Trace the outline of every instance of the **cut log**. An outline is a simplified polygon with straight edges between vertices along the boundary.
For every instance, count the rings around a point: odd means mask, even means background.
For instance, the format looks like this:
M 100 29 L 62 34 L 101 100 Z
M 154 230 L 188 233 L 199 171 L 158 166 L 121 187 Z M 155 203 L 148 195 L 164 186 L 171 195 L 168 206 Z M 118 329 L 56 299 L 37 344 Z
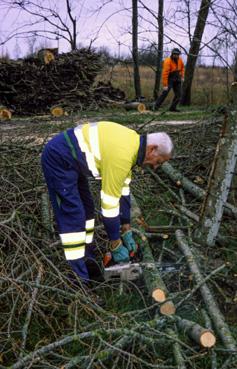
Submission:
M 158 270 L 155 265 L 155 261 L 152 254 L 147 238 L 143 237 L 142 239 L 143 243 L 143 264 L 142 262 L 143 275 L 148 292 L 155 302 L 164 303 L 167 299 L 168 295 L 168 291 L 163 280 L 162 279 Z M 137 218 L 141 218 L 141 213 L 140 209 L 137 204 L 135 197 L 131 194 L 132 209 L 131 216 L 132 220 L 132 224 L 136 224 Z M 171 315 L 175 313 L 175 306 L 171 301 L 167 301 L 165 305 L 163 303 L 160 313 L 163 314 L 163 312 L 167 315 Z
M 188 336 L 201 346 L 208 348 L 210 348 L 214 346 L 216 342 L 216 338 L 213 332 L 209 329 L 204 328 L 200 325 L 199 324 L 192 321 L 190 321 L 186 319 L 182 319 L 178 317 L 176 317 L 176 319 L 177 327 L 183 331 L 183 332 L 188 334 Z
M 12 114 L 6 107 L 2 106 L 0 106 L 0 119 L 3 120 L 10 120 L 12 116 Z
M 140 113 L 144 113 L 142 112 L 146 111 L 146 107 L 144 103 L 138 102 L 132 102 L 128 103 L 125 103 L 123 106 L 125 109 L 129 111 L 130 110 L 136 110 Z
M 197 284 L 200 284 L 200 291 L 203 299 L 205 303 L 210 316 L 214 324 L 216 330 L 226 348 L 230 350 L 236 350 L 236 344 L 235 340 L 232 335 L 228 326 L 225 321 L 223 316 L 219 309 L 219 308 L 212 293 L 206 283 L 202 284 L 203 280 L 203 277 L 200 271 L 197 263 L 185 237 L 181 230 L 176 230 L 176 236 L 177 242 L 180 249 L 185 256 L 190 269 L 194 277 Z
M 53 50 L 58 50 L 56 49 L 43 49 L 39 50 L 37 54 L 38 58 L 46 64 L 48 64 L 54 61 L 55 59 L 55 54 Z
M 60 106 L 56 106 L 58 105 L 51 107 L 50 110 L 51 115 L 53 115 L 55 117 L 60 117 L 64 115 L 64 109 Z
M 144 248 L 143 253 L 143 260 L 144 264 L 142 264 L 143 274 L 147 288 L 154 301 L 160 303 L 164 302 L 167 298 L 168 296 L 168 292 L 164 282 L 163 281 L 158 270 L 155 265 L 155 261 L 154 259 L 150 248 L 147 239 L 143 240 L 143 244 Z

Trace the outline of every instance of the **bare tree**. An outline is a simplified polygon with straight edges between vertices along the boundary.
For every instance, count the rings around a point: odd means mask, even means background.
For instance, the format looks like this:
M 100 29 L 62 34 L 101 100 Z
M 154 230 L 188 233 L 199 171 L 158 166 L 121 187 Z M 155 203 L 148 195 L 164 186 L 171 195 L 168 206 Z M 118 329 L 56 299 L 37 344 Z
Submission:
M 155 100 L 158 96 L 158 93 L 160 85 L 162 69 L 163 49 L 164 29 L 163 22 L 163 18 L 164 0 L 158 0 L 158 15 L 157 19 L 158 27 L 158 45 L 157 58 L 156 69 L 155 78 L 154 93 L 153 93 Z
M 141 95 L 141 86 L 140 79 L 139 66 L 138 45 L 138 4 L 137 0 L 132 0 L 132 53 L 134 68 L 134 85 L 136 98 L 139 99 Z
M 77 47 L 77 23 L 79 18 L 74 13 L 79 13 L 78 7 L 76 4 L 75 0 L 64 0 L 59 6 L 55 0 L 48 0 L 44 1 L 40 0 L 2 0 L 0 5 L 11 9 L 20 11 L 30 17 L 22 25 L 12 30 L 6 38 L 2 41 L 2 45 L 13 38 L 25 38 L 33 35 L 36 37 L 44 37 L 48 39 L 53 40 L 60 38 L 63 39 L 69 43 L 71 50 L 75 50 Z
M 204 31 L 208 14 L 212 0 L 202 0 L 199 12 L 193 37 L 191 43 L 189 51 L 188 56 L 185 72 L 185 76 L 181 100 L 181 104 L 186 105 L 190 105 L 191 101 L 191 90 L 194 73 L 195 67 L 199 52 L 202 38 Z

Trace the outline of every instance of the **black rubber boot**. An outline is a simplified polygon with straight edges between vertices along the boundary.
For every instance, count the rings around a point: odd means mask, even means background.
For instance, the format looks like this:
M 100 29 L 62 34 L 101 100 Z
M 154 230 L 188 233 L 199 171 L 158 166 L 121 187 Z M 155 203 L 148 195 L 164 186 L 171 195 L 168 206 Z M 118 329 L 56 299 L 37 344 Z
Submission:
M 96 259 L 90 258 L 86 258 L 85 261 L 88 271 L 90 280 L 93 282 L 93 281 L 98 282 L 104 282 L 103 268 L 102 264 L 97 262 Z

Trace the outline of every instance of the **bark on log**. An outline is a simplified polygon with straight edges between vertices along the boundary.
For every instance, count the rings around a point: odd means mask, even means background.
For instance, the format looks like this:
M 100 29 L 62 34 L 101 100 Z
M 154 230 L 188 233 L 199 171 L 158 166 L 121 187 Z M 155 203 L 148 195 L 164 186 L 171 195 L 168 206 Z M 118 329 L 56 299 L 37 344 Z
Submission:
M 185 333 L 187 333 L 189 337 L 195 341 L 195 342 L 204 347 L 210 348 L 214 346 L 216 342 L 216 338 L 213 332 L 209 329 L 204 328 L 200 325 L 198 323 L 177 317 L 176 319 L 177 327 Z
M 130 110 L 136 110 L 141 113 L 145 111 L 146 111 L 146 107 L 144 103 L 138 102 L 131 102 L 129 103 L 125 103 L 123 106 L 125 109 L 129 111 Z
M 223 343 L 227 349 L 236 351 L 236 343 L 230 331 L 228 326 L 225 321 L 223 316 L 219 309 L 219 308 L 212 293 L 206 283 L 205 283 L 200 286 L 200 291 L 203 299 L 206 305 L 207 309 L 214 324 L 215 328 Z M 185 256 L 188 263 L 190 269 L 194 276 L 195 280 L 197 284 L 201 284 L 203 280 L 203 277 L 200 271 L 197 263 L 184 235 L 182 231 L 176 230 L 176 236 L 177 242 L 180 249 Z
M 150 295 L 152 296 L 153 300 L 160 303 L 163 302 L 162 307 L 160 311 L 162 314 L 169 315 L 175 313 L 175 308 L 172 302 L 168 301 L 166 302 L 168 295 L 168 291 L 162 279 L 158 270 L 155 266 L 155 261 L 154 259 L 146 237 L 142 237 L 144 247 L 143 254 L 143 262 L 142 266 L 143 270 L 143 274 L 146 285 Z M 131 216 L 132 220 L 132 224 L 136 223 L 136 219 L 141 216 L 141 212 L 137 204 L 135 197 L 131 194 L 132 208 Z
M 173 180 L 176 184 L 178 180 L 180 183 L 184 188 L 186 190 L 192 194 L 194 196 L 199 199 L 203 199 L 206 193 L 203 189 L 199 187 L 183 175 L 169 163 L 165 162 L 161 167 L 162 171 L 172 180 Z M 236 216 L 237 218 L 237 208 L 232 205 L 226 202 L 224 211 L 229 214 L 230 213 Z
M 48 194 L 46 193 L 42 193 L 41 198 L 41 220 L 44 230 L 44 236 L 47 238 L 53 230 L 52 216 L 51 211 L 51 206 L 49 200 Z
M 185 361 L 184 360 L 181 349 L 180 345 L 178 342 L 174 342 L 173 345 L 173 352 L 175 360 L 177 367 L 177 369 L 186 369 Z M 172 329 L 168 328 L 167 331 L 168 335 L 177 340 L 178 338 L 176 334 Z

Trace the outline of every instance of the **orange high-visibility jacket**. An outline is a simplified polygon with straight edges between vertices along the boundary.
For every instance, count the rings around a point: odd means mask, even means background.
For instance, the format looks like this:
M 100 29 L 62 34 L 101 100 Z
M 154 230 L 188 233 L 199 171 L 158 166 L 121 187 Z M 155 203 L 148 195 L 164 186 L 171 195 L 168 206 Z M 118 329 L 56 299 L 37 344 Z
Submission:
M 182 79 L 183 77 L 184 79 L 184 65 L 183 60 L 179 57 L 177 65 L 174 61 L 173 61 L 171 57 L 169 57 L 165 59 L 163 63 L 163 68 L 162 77 L 163 87 L 167 87 L 168 85 L 168 80 L 169 74 L 173 72 L 178 71 Z

